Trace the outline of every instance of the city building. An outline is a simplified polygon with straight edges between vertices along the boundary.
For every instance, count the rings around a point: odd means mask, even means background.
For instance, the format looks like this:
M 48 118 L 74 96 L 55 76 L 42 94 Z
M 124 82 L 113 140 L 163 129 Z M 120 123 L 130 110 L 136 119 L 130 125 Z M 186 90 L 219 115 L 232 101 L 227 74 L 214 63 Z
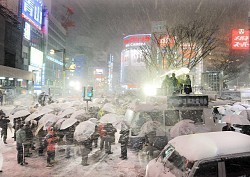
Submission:
M 4 91 L 6 95 L 11 94 L 15 95 L 24 92 L 33 87 L 33 81 L 35 77 L 33 73 L 26 70 L 25 64 L 26 64 L 22 56 L 22 45 L 23 33 L 22 22 L 17 14 L 18 9 L 13 7 L 18 7 L 18 1 L 14 1 L 17 3 L 10 4 L 6 2 L 13 2 L 11 1 L 1 1 L 0 8 L 0 49 L 0 89 Z M 6 8 L 9 7 L 10 9 Z

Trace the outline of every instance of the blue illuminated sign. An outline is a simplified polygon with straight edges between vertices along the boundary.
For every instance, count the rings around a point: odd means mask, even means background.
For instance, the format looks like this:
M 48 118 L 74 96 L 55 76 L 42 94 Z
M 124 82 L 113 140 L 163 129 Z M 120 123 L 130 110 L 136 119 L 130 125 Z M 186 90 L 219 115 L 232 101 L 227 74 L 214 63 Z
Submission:
M 40 30 L 41 30 L 42 21 L 43 13 L 43 1 L 41 0 L 23 0 L 22 9 L 22 17 L 32 24 Z

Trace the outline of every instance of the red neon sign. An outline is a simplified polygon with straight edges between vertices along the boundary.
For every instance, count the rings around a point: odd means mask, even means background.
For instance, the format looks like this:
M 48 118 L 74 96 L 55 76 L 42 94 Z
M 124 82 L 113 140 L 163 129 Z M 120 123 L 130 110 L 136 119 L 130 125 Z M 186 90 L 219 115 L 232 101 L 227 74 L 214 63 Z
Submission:
M 134 35 L 128 36 L 124 38 L 124 44 L 135 43 L 146 43 L 150 41 L 151 37 L 150 35 L 146 34 L 144 35 Z
M 231 46 L 233 50 L 249 50 L 249 30 L 241 29 L 233 29 L 232 32 L 232 41 Z

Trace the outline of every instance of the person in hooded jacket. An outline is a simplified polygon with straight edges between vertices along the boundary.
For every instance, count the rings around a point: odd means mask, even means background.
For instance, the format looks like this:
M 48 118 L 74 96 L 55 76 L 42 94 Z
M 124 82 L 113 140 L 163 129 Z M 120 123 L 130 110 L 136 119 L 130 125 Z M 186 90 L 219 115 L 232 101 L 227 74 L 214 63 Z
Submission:
M 120 158 L 123 160 L 126 160 L 127 158 L 127 148 L 129 137 L 129 131 L 128 129 L 126 130 L 121 130 L 120 133 L 121 134 L 118 142 L 121 144 L 121 154 Z
M 52 161 L 54 161 L 55 157 L 55 153 L 56 143 L 57 143 L 59 139 L 60 138 L 56 136 L 54 132 L 54 128 L 53 127 L 49 127 L 48 129 L 48 133 L 45 138 L 47 149 L 47 166 L 45 167 L 52 167 L 53 165 Z
M 0 143 L 0 173 L 4 172 L 2 171 L 3 161 L 3 159 L 4 161 L 2 152 L 3 144 L 1 140 Z

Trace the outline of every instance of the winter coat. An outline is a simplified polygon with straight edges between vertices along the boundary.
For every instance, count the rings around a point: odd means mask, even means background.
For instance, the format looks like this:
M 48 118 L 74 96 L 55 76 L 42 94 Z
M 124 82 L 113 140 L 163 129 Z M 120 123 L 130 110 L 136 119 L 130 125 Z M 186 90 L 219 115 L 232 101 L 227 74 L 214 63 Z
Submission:
M 113 126 L 112 124 L 108 124 L 103 128 L 105 128 L 107 135 L 111 136 L 115 136 L 115 132 L 117 132 L 117 131 Z
M 120 133 L 121 134 L 119 139 L 118 143 L 125 144 L 127 144 L 129 139 L 129 130 L 121 130 Z
M 9 128 L 8 127 L 8 123 L 11 121 L 9 119 L 3 118 L 5 119 L 0 119 L 0 128 L 5 129 Z
M 81 145 L 86 146 L 84 147 L 90 150 L 92 150 L 92 142 L 90 138 L 86 140 L 81 143 Z
M 26 133 L 24 129 L 22 128 L 20 128 L 16 133 L 16 142 L 17 144 L 21 144 L 26 142 Z
M 100 136 L 101 137 L 107 136 L 106 135 L 106 130 L 103 128 L 106 127 L 102 124 L 101 123 L 98 127 L 98 132 Z
M 45 138 L 45 139 L 47 143 L 47 151 L 55 151 L 56 144 L 59 138 L 56 136 L 54 134 L 50 129 L 49 127 L 48 129 L 48 133 Z

